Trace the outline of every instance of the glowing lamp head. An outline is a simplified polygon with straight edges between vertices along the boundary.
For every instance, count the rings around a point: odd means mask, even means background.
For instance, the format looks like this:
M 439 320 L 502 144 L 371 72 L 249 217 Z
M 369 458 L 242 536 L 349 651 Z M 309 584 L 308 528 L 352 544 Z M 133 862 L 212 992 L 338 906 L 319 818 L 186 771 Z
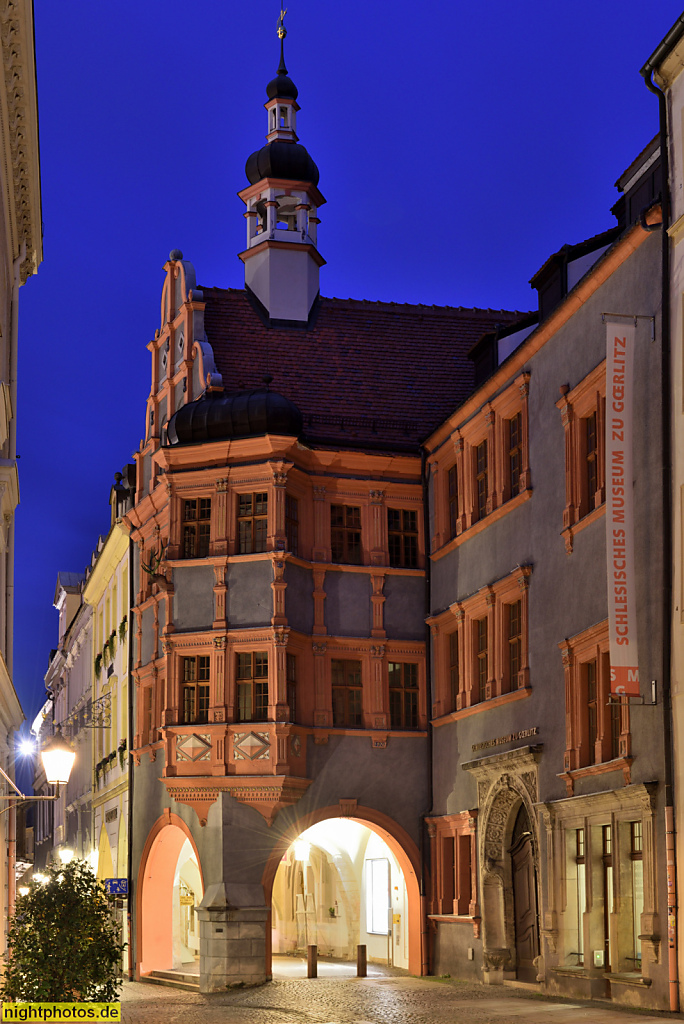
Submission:
M 21 886 L 20 888 L 19 886 L 19 895 L 21 896 L 27 896 L 30 890 L 29 887 L 25 886 Z
M 47 782 L 54 786 L 64 785 L 68 782 L 75 757 L 75 753 L 62 737 L 59 727 L 56 733 L 42 750 L 41 754 Z
M 294 841 L 294 857 L 297 862 L 308 862 L 310 851 L 310 843 L 305 840 L 299 839 Z
M 63 848 L 58 851 L 60 859 L 62 864 L 66 864 L 70 863 L 74 856 L 74 850 L 67 848 Z
M 48 882 L 49 876 L 38 872 L 34 872 L 32 877 L 34 881 L 40 884 L 44 884 Z

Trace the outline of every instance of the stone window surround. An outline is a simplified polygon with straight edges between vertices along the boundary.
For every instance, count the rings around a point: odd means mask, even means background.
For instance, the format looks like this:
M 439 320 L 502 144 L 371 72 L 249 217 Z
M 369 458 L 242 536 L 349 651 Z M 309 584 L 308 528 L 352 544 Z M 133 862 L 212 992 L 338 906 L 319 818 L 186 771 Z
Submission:
M 569 797 L 539 805 L 543 828 L 546 834 L 545 869 L 545 888 L 541 930 L 552 956 L 546 967 L 555 973 L 589 978 L 598 976 L 617 984 L 651 984 L 650 967 L 660 963 L 661 929 L 657 913 L 656 856 L 656 783 L 629 784 L 616 790 L 577 797 Z M 614 950 L 613 963 L 617 969 L 607 973 L 585 960 L 585 967 L 568 966 L 562 962 L 574 950 L 575 922 L 565 935 L 564 919 L 568 906 L 565 864 L 567 836 L 579 827 L 585 830 L 587 904 L 584 949 L 600 948 L 601 944 L 592 932 L 594 928 L 600 929 L 603 924 L 592 917 L 594 892 L 600 893 L 601 856 L 591 838 L 592 829 L 597 832 L 600 843 L 601 826 L 612 824 L 614 905 L 611 915 L 611 944 Z M 642 821 L 643 877 L 644 903 L 641 918 L 642 974 L 635 972 L 628 958 L 632 951 L 631 900 L 631 854 L 629 823 L 635 820 Z
M 609 680 L 602 668 L 603 656 L 609 653 L 608 619 L 606 619 L 559 643 L 565 675 L 566 715 L 566 748 L 564 758 L 564 771 L 558 776 L 565 780 L 569 796 L 573 794 L 576 780 L 585 777 L 622 770 L 626 786 L 630 784 L 632 764 L 629 703 L 626 699 L 621 706 L 619 752 L 618 758 L 582 766 L 582 745 L 587 742 L 586 723 L 583 719 L 582 686 L 581 673 L 583 665 L 592 660 L 597 661 L 597 703 L 598 715 L 597 730 L 599 743 L 604 736 L 606 728 L 610 728 L 610 717 L 607 713 L 607 698 L 609 691 Z
M 568 554 L 572 554 L 574 535 L 605 514 L 605 408 L 606 386 L 606 360 L 604 359 L 571 390 L 567 385 L 561 386 L 561 398 L 555 403 L 561 414 L 565 437 L 565 471 L 566 493 L 562 533 Z M 596 412 L 597 450 L 597 490 L 593 498 L 586 493 L 586 485 L 583 420 Z
M 524 371 L 497 396 L 486 403 L 467 422 L 456 429 L 438 452 L 429 457 L 433 473 L 435 522 L 432 541 L 432 558 L 442 557 L 465 540 L 531 496 L 529 457 L 528 401 L 530 374 Z M 519 490 L 518 495 L 511 495 L 509 475 L 507 424 L 518 412 L 521 416 L 521 460 Z M 477 445 L 484 440 L 488 442 L 488 486 L 487 515 L 477 520 L 476 457 Z M 448 474 L 455 466 L 457 475 L 458 509 L 455 537 L 451 537 Z
M 518 567 L 501 579 L 480 589 L 477 593 L 462 601 L 455 602 L 443 613 L 429 619 L 435 650 L 435 700 L 432 707 L 434 726 L 466 716 L 529 694 L 528 591 L 532 566 L 525 565 Z M 506 625 L 506 605 L 521 601 L 521 667 L 516 680 L 508 680 L 508 639 Z M 484 616 L 488 618 L 488 680 L 486 686 L 486 699 L 481 702 L 477 700 L 477 672 L 474 633 L 475 623 Z M 456 631 L 459 635 L 459 692 L 455 709 L 450 706 L 450 635 Z
M 431 846 L 432 884 L 428 915 L 431 919 L 448 922 L 472 921 L 475 939 L 479 937 L 480 929 L 479 906 L 477 900 L 477 809 L 426 819 Z M 453 840 L 453 854 L 450 859 L 445 856 L 444 840 Z M 451 872 L 451 877 L 447 879 L 446 872 Z M 467 910 L 465 906 L 466 898 L 468 903 Z

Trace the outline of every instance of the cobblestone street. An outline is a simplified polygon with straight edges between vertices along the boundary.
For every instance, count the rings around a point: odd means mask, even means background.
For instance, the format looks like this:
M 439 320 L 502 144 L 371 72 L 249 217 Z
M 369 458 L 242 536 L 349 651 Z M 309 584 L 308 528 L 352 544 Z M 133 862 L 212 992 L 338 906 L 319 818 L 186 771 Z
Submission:
M 628 1024 L 647 1024 L 666 1019 L 684 1020 L 681 1015 L 632 1013 L 619 1008 L 580 1005 L 547 1000 L 511 989 L 496 989 L 448 980 L 420 979 L 369 967 L 369 977 L 365 979 L 335 976 L 335 964 L 319 964 L 319 979 L 294 978 L 295 967 L 263 987 L 207 997 L 195 993 L 141 983 L 125 983 L 122 997 L 123 1021 L 127 1024 L 307 1024 L 478 1024 Z

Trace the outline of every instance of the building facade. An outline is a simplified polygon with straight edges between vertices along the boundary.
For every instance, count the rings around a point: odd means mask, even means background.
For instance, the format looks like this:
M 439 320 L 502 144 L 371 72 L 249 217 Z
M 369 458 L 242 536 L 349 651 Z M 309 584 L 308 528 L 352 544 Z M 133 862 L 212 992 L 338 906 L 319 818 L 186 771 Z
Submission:
M 199 288 L 193 265 L 174 249 L 165 266 L 161 323 L 150 346 L 152 375 L 144 438 L 137 456 L 137 503 L 127 518 L 138 553 L 133 571 L 133 675 L 136 687 L 133 794 L 134 945 L 137 975 L 198 964 L 202 991 L 268 978 L 271 951 L 288 952 L 315 941 L 327 952 L 351 951 L 363 940 L 373 955 L 419 974 L 427 970 L 427 949 L 422 938 L 421 815 L 429 810 L 428 733 L 430 706 L 425 633 L 427 540 L 420 442 L 472 387 L 473 371 L 466 354 L 482 333 L 520 314 L 326 299 L 319 296 L 318 214 L 324 203 L 315 164 L 296 136 L 297 91 L 285 68 L 282 52 L 277 77 L 267 86 L 267 142 L 246 161 L 245 290 Z
M 13 650 L 14 512 L 19 500 L 16 446 L 18 315 L 19 288 L 42 262 L 42 231 L 37 100 L 32 0 L 1 4 L 0 55 L 3 73 L 0 88 L 0 180 L 2 195 L 0 206 L 0 765 L 11 777 L 14 772 L 14 733 L 23 722 L 23 714 L 12 683 Z M 14 808 L 0 818 L 0 956 L 4 951 L 8 917 L 13 909 L 15 894 L 15 854 L 16 822 Z M 2 793 L 11 792 L 3 781 Z
M 483 978 L 486 983 L 523 982 L 572 998 L 606 998 L 629 1005 L 668 1009 L 666 823 L 667 779 L 662 682 L 666 657 L 662 595 L 664 581 L 662 440 L 661 209 L 652 196 L 658 146 L 648 148 L 620 180 L 626 191 L 616 206 L 619 226 L 579 246 L 563 247 L 531 280 L 539 295 L 539 325 L 523 334 L 484 338 L 473 355 L 490 367 L 486 379 L 428 440 L 432 552 L 430 610 L 433 668 L 433 813 L 430 818 L 432 878 L 430 914 L 435 972 Z M 618 334 L 626 323 L 636 324 L 634 407 L 620 413 L 638 423 L 633 452 L 636 613 L 642 697 L 611 696 L 606 523 L 607 495 L 622 473 L 621 462 L 606 465 L 607 363 L 607 319 Z M 628 216 L 646 183 L 650 195 Z

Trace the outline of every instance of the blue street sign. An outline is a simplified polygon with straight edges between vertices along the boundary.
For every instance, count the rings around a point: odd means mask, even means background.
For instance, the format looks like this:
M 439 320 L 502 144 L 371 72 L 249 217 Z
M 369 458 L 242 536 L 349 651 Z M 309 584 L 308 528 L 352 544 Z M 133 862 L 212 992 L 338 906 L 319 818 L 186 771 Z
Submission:
M 108 895 L 128 896 L 128 882 L 127 878 L 106 878 L 104 881 L 106 891 Z

